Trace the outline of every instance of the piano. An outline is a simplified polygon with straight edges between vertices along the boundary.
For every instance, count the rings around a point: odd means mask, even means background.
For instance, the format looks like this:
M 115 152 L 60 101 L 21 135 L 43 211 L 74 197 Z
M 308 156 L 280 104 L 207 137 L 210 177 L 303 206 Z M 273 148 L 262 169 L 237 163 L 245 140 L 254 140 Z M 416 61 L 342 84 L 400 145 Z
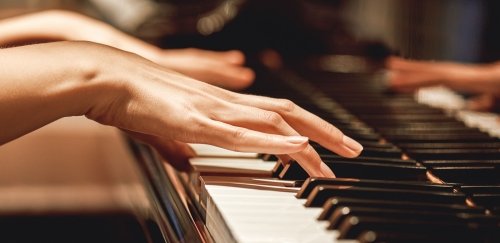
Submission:
M 441 57 L 442 36 L 418 36 L 421 32 L 436 27 L 418 23 L 417 17 L 436 6 L 437 11 L 452 3 L 435 3 L 428 1 L 385 2 L 378 5 L 362 0 L 349 4 L 345 1 L 277 1 L 271 4 L 264 1 L 220 1 L 242 10 L 234 20 L 229 18 L 224 30 L 204 36 L 185 34 L 155 40 L 161 45 L 180 47 L 184 45 L 212 48 L 242 48 L 249 56 L 249 64 L 257 73 L 255 85 L 243 92 L 289 99 L 333 124 L 363 145 L 365 149 L 357 159 L 341 158 L 317 144 L 312 143 L 322 158 L 337 175 L 335 179 L 309 177 L 297 163 L 282 164 L 275 155 L 233 152 L 206 145 L 192 144 L 198 155 L 191 159 L 192 172 L 179 172 L 170 166 L 150 147 L 125 137 L 113 130 L 97 131 L 93 125 L 85 124 L 104 136 L 89 140 L 83 154 L 94 154 L 97 149 L 101 155 L 82 159 L 80 171 L 92 161 L 85 178 L 100 181 L 89 185 L 74 176 L 62 176 L 59 182 L 79 181 L 67 187 L 56 186 L 58 179 L 43 189 L 24 190 L 25 194 L 1 194 L 11 202 L 0 206 L 0 231 L 7 242 L 89 242 L 367 242 L 500 242 L 500 143 L 498 115 L 473 113 L 460 109 L 464 101 L 460 96 L 442 87 L 422 89 L 415 95 L 389 92 L 384 85 L 383 61 L 388 52 L 384 45 L 358 39 L 373 34 L 366 25 L 361 36 L 350 36 L 345 19 L 336 14 L 343 11 L 352 15 L 365 13 L 360 19 L 372 21 L 374 12 L 386 9 L 389 15 L 403 11 L 410 14 L 409 21 L 403 21 L 377 35 L 387 34 L 385 41 L 398 46 L 402 55 L 415 58 Z M 68 141 L 90 135 L 84 132 L 75 138 L 57 138 L 61 141 L 40 154 L 51 153 L 52 157 L 46 158 L 35 152 L 30 160 L 65 161 L 82 156 Z M 0 160 L 13 159 L 52 136 L 39 137 L 35 134 L 0 149 Z M 12 168 L 4 164 L 2 170 L 6 176 L 27 168 Z M 63 120 L 53 126 L 74 127 L 82 121 L 67 122 Z M 51 180 L 50 172 L 43 172 L 40 180 Z M 413 38 L 426 40 L 421 49 Z M 264 8 L 267 15 L 254 15 L 259 8 Z M 271 51 L 267 47 L 275 49 L 281 55 L 282 61 Z M 99 169 L 98 161 L 105 161 L 105 170 Z M 322 25 L 325 15 L 329 26 Z M 62 162 L 53 165 L 63 166 Z

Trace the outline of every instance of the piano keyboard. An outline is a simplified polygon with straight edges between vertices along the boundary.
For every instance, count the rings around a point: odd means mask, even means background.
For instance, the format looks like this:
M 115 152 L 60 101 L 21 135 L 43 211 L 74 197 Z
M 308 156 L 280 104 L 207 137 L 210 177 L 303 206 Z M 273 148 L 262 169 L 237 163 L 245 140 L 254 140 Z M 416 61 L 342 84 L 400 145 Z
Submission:
M 195 188 L 194 196 L 212 238 L 217 242 L 494 242 L 500 240 L 500 139 L 491 135 L 498 133 L 495 122 L 487 134 L 483 128 L 470 127 L 458 120 L 461 116 L 457 110 L 443 110 L 421 103 L 428 103 L 421 92 L 420 104 L 410 95 L 386 93 L 378 80 L 380 76 L 371 74 L 338 74 L 304 71 L 284 71 L 260 74 L 268 80 L 263 88 L 253 90 L 258 94 L 289 99 L 335 125 L 365 147 L 360 157 L 351 159 L 339 157 L 318 144 L 312 143 L 322 158 L 339 178 L 310 178 L 296 162 L 283 166 L 272 156 L 263 156 L 258 154 L 230 152 L 204 145 L 193 145 L 200 157 L 190 160 L 197 170 L 190 182 Z

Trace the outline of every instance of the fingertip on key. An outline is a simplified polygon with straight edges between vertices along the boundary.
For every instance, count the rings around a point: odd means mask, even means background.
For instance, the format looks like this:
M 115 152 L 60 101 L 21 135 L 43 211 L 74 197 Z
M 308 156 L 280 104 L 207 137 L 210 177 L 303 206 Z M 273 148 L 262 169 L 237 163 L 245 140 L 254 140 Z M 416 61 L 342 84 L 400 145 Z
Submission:
M 330 178 L 334 178 L 336 177 L 332 170 L 324 163 L 321 163 L 320 168 L 321 171 L 324 177 Z
M 345 147 L 351 151 L 354 155 L 353 157 L 355 157 L 359 155 L 362 151 L 363 150 L 363 146 L 359 143 L 353 139 L 345 135 L 344 134 L 342 141 Z

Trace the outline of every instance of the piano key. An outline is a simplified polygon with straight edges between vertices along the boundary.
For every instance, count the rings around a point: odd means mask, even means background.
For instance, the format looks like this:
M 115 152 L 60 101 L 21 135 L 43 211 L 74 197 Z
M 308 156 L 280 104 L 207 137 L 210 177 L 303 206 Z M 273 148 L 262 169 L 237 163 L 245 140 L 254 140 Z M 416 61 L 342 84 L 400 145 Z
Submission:
M 361 199 L 342 197 L 333 197 L 326 202 L 323 206 L 323 210 L 318 218 L 320 220 L 325 220 L 329 219 L 331 215 L 334 211 L 340 207 L 345 206 L 354 206 L 388 209 L 418 209 L 430 211 L 437 211 L 441 212 L 446 211 L 458 213 L 464 213 L 485 214 L 485 208 L 480 207 L 476 207 L 472 208 L 463 204 L 432 203 L 424 203 L 408 201 L 398 200 L 392 200 L 390 201 L 384 200 Z
M 271 177 L 273 169 L 275 166 L 276 162 L 273 163 L 259 159 L 252 159 L 230 158 L 227 157 L 223 158 L 208 158 L 196 157 L 189 160 L 191 164 L 195 169 L 198 172 L 202 174 L 218 175 L 219 174 L 237 174 L 243 176 L 266 176 Z
M 454 222 L 467 220 L 467 222 L 472 223 L 472 222 L 492 225 L 495 225 L 499 220 L 497 217 L 489 216 L 482 214 L 476 214 L 458 213 L 451 211 L 429 211 L 422 209 L 403 209 L 405 210 L 390 208 L 373 208 L 365 207 L 343 206 L 336 209 L 328 220 L 330 224 L 329 223 L 328 229 L 338 229 L 343 224 L 344 220 L 350 216 L 363 217 L 371 217 L 383 219 L 391 219 L 404 220 L 410 218 L 414 220 L 430 221 L 437 220 L 444 222 Z
M 426 239 L 446 239 L 446 241 L 453 241 L 457 242 L 468 241 L 472 241 L 480 239 L 481 234 L 468 227 L 467 224 L 460 222 L 451 222 L 439 220 L 439 218 L 431 221 L 423 220 L 417 220 L 410 218 L 400 220 L 398 219 L 384 219 L 373 217 L 365 217 L 349 216 L 343 223 L 340 228 L 339 239 L 355 239 L 362 233 L 366 231 L 386 231 L 390 230 L 406 235 L 413 235 L 417 234 L 424 235 Z
M 324 161 L 327 166 L 333 170 L 337 177 L 369 179 L 384 179 L 389 178 L 392 180 L 412 180 L 423 181 L 427 180 L 426 169 L 427 168 L 415 165 L 399 164 L 394 164 L 370 162 L 371 163 L 352 161 Z M 292 162 L 283 169 L 279 175 L 279 178 L 290 180 L 305 180 L 308 176 L 306 172 L 301 168 L 299 164 L 295 162 Z
M 463 124 L 463 123 L 456 121 L 450 121 L 446 122 L 434 122 L 430 123 L 426 122 L 408 122 L 396 124 L 390 123 L 392 124 L 377 124 L 377 128 L 382 130 L 385 129 L 423 129 L 427 128 L 431 126 L 437 129 L 443 128 L 444 129 L 455 128 L 459 129 L 460 128 L 465 128 L 468 127 Z
M 467 194 L 486 193 L 493 193 L 500 194 L 500 185 L 461 185 L 460 188 L 461 191 Z
M 315 219 L 320 209 L 305 209 L 302 204 L 303 202 L 293 197 L 293 193 L 276 191 L 268 191 L 248 188 L 223 186 L 217 185 L 203 185 L 209 196 L 207 199 L 207 227 L 213 232 L 217 232 L 213 236 L 217 242 L 226 242 L 230 241 L 243 242 L 331 242 L 335 240 L 337 232 L 333 231 L 328 231 L 324 230 L 324 224 L 318 224 Z M 231 227 L 223 227 L 228 224 Z
M 425 190 L 426 191 L 453 192 L 456 186 L 448 184 L 449 185 L 437 184 L 433 184 L 425 182 L 401 181 L 377 180 L 360 179 L 346 178 L 325 178 L 311 177 L 306 179 L 297 195 L 296 194 L 297 198 L 307 198 L 315 187 L 323 185 L 353 186 L 395 189 Z
M 448 183 L 466 183 L 475 184 L 496 183 L 500 183 L 500 168 L 493 166 L 466 166 L 440 167 L 435 166 L 431 168 L 432 173 L 444 181 Z
M 429 167 L 447 167 L 445 166 L 452 167 L 461 167 L 486 166 L 499 167 L 500 165 L 500 160 L 482 160 L 473 159 L 469 160 L 422 160 L 421 163 L 426 166 Z
M 445 234 L 437 235 L 427 235 L 420 232 L 415 233 L 411 232 L 399 232 L 389 229 L 384 230 L 377 230 L 376 232 L 371 230 L 362 232 L 357 238 L 358 242 L 361 243 L 389 242 L 395 242 L 416 243 L 425 242 L 429 243 L 434 242 L 436 243 L 441 242 L 448 242 L 454 238 L 449 236 Z M 478 240 L 478 238 L 476 238 L 472 235 L 465 238 L 460 238 L 456 240 L 465 240 L 470 239 L 471 241 Z
M 389 114 L 379 113 L 374 115 L 370 114 L 364 114 L 362 113 L 357 115 L 364 121 L 369 124 L 391 123 L 417 122 L 429 122 L 427 123 L 436 122 L 449 122 L 456 121 L 454 118 L 440 114 L 423 114 L 425 115 L 420 114 L 416 115 L 412 114 Z
M 309 207 L 321 207 L 329 198 L 336 197 L 342 197 L 361 198 L 383 200 L 400 200 L 420 202 L 435 203 L 463 204 L 465 201 L 465 195 L 461 193 L 438 192 L 430 191 L 407 190 L 397 189 L 375 188 L 359 187 L 355 186 L 351 187 L 328 185 L 322 185 L 314 188 L 308 197 L 305 205 Z
M 427 170 L 425 167 L 414 165 L 397 164 L 379 163 L 356 162 L 346 161 L 325 161 L 326 165 L 333 170 L 338 177 L 369 179 L 384 179 L 388 178 L 392 180 L 404 180 L 427 181 L 427 176 L 426 174 Z
M 400 149 L 396 147 L 390 147 L 386 146 L 382 147 L 376 147 L 364 146 L 362 152 L 360 156 L 374 157 L 393 158 L 401 158 L 402 153 L 401 149 Z M 324 155 L 333 154 L 331 151 L 321 146 L 317 145 L 313 145 L 313 146 L 320 155 Z M 362 141 L 361 143 L 363 145 L 364 145 Z
M 472 149 L 493 148 L 500 148 L 500 142 L 482 143 L 471 143 L 457 142 L 455 143 L 398 143 L 398 146 L 402 148 L 409 149 Z
M 237 152 L 218 147 L 212 145 L 202 144 L 189 144 L 197 154 L 197 157 L 224 157 L 245 158 L 256 158 L 259 156 L 258 153 L 241 152 Z
M 395 135 L 400 134 L 404 134 L 425 133 L 456 133 L 454 132 L 461 133 L 468 133 L 481 132 L 476 128 L 472 128 L 464 126 L 446 127 L 435 127 L 431 125 L 426 127 L 406 128 L 393 128 L 389 127 L 381 128 L 376 129 L 381 133 L 390 135 L 395 134 Z
M 498 193 L 479 193 L 477 194 L 473 194 L 472 196 L 472 200 L 475 204 L 486 207 L 498 207 L 500 204 L 500 194 Z
M 411 157 L 416 159 L 427 160 L 452 159 L 462 160 L 469 159 L 475 160 L 476 159 L 486 159 L 491 160 L 500 159 L 500 148 L 486 148 L 484 149 L 406 149 L 406 153 Z
M 388 140 L 397 143 L 406 143 L 410 142 L 414 143 L 425 142 L 469 142 L 473 143 L 475 142 L 480 143 L 497 142 L 497 139 L 488 135 L 483 133 L 469 134 L 458 134 L 450 133 L 448 134 L 422 134 L 402 135 L 398 135 L 386 136 Z
M 391 164 L 412 165 L 417 165 L 417 161 L 407 158 L 404 159 L 400 158 L 393 158 L 375 157 L 363 156 L 363 155 L 353 158 L 346 158 L 338 155 L 332 154 L 320 154 L 320 157 L 324 160 L 333 161 L 331 162 L 340 161 L 362 162 L 369 163 L 380 163 Z

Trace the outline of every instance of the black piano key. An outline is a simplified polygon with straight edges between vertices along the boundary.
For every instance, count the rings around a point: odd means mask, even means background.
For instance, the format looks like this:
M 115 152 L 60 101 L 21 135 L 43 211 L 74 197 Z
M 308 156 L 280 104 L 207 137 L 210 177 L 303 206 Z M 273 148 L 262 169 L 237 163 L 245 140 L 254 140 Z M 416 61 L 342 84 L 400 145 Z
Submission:
M 498 185 L 460 185 L 460 191 L 461 191 L 469 195 L 483 193 L 491 193 L 500 194 L 500 184 Z
M 361 156 L 371 157 L 388 158 L 401 158 L 402 156 L 402 151 L 398 148 L 394 147 L 384 148 L 370 147 L 366 147 L 364 146 L 363 150 L 360 155 Z M 321 147 L 315 147 L 316 151 L 318 152 L 320 156 L 327 155 L 334 155 L 334 153 L 325 148 Z
M 364 146 L 362 147 L 377 148 L 398 148 L 393 144 L 389 142 L 386 141 L 382 142 L 380 140 L 375 142 L 369 141 L 357 141 L 359 142 Z
M 365 147 L 361 153 L 360 155 L 363 156 L 370 157 L 374 157 L 393 158 L 401 158 L 402 154 L 402 151 L 398 148 L 377 148 Z
M 481 184 L 485 184 L 489 183 L 494 184 L 500 183 L 500 167 L 496 166 L 479 166 L 463 166 L 441 167 L 435 166 L 431 168 L 432 174 L 433 174 L 445 182 L 450 183 L 458 183 Z
M 308 197 L 305 205 L 311 207 L 320 207 L 329 199 L 333 197 L 342 197 L 361 198 L 377 200 L 398 200 L 432 203 L 439 203 L 462 204 L 465 202 L 465 195 L 461 193 L 438 192 L 432 191 L 407 190 L 397 189 L 375 188 L 360 187 L 354 186 L 350 187 L 329 185 L 315 187 Z
M 430 142 L 432 143 L 399 143 L 398 146 L 405 149 L 477 149 L 496 148 L 500 148 L 500 142 L 482 143 L 466 143 L 462 142 L 450 143 L 434 143 Z
M 282 163 L 278 162 L 279 163 L 276 163 L 272 170 L 272 176 L 276 178 L 279 177 L 280 173 L 283 171 L 284 167 Z
M 327 166 L 333 170 L 337 177 L 348 178 L 373 179 L 407 180 L 427 181 L 426 168 L 421 166 L 404 164 L 394 164 L 370 162 L 344 161 L 330 161 L 324 160 Z M 309 175 L 302 169 L 298 163 L 292 162 L 286 166 L 281 172 L 279 176 L 280 179 L 295 180 L 305 180 Z
M 403 220 L 407 219 L 427 221 L 440 220 L 440 221 L 455 222 L 459 221 L 471 223 L 477 223 L 487 226 L 485 225 L 495 226 L 500 220 L 498 217 L 481 214 L 458 213 L 451 211 L 434 211 L 436 210 L 429 211 L 422 209 L 405 209 L 405 210 L 390 208 L 391 209 L 382 208 L 358 207 L 352 206 L 344 206 L 336 209 L 328 220 L 330 224 L 327 228 L 333 230 L 338 229 L 345 219 L 350 216 L 365 217 L 375 217 L 383 219 L 392 219 Z
M 397 135 L 385 136 L 387 140 L 391 141 L 395 143 L 405 143 L 412 142 L 410 143 L 431 142 L 435 142 L 433 143 L 442 142 L 479 142 L 481 143 L 496 142 L 497 139 L 488 135 L 483 133 L 467 134 L 458 134 L 450 133 L 448 134 L 419 134 L 401 135 Z
M 463 124 L 463 123 L 456 121 L 449 121 L 447 122 L 435 122 L 431 123 L 425 122 L 408 122 L 396 124 L 377 124 L 376 126 L 372 126 L 380 130 L 389 129 L 425 129 L 431 126 L 436 129 L 444 128 L 442 129 L 451 128 L 465 128 L 468 127 Z
M 491 166 L 496 167 L 500 166 L 500 160 L 422 160 L 421 163 L 426 166 L 429 167 L 446 167 L 446 166 L 450 167 L 452 166 L 459 167 L 464 166 L 462 167 L 481 166 Z
M 348 161 L 324 161 L 328 167 L 333 170 L 337 177 L 341 177 L 367 179 L 377 179 L 404 180 L 427 181 L 427 176 L 426 174 L 427 170 L 425 167 L 414 165 L 379 163 L 356 162 Z
M 411 128 L 389 128 L 391 127 L 381 128 L 377 129 L 377 131 L 383 134 L 388 135 L 393 135 L 416 134 L 420 133 L 427 134 L 441 134 L 446 133 L 444 134 L 453 133 L 466 134 L 477 133 L 481 131 L 477 128 L 463 127 L 448 127 L 450 128 L 442 127 L 433 127 L 432 125 L 427 127 Z
M 421 232 L 398 232 L 393 230 L 387 229 L 389 230 L 366 231 L 362 232 L 356 239 L 359 243 L 370 243 L 393 242 L 416 243 L 420 243 L 424 242 L 428 243 L 432 243 L 453 242 L 454 239 L 456 242 L 463 241 L 477 242 L 480 240 L 474 236 L 476 235 L 469 235 L 463 238 L 462 239 L 462 235 L 456 236 L 449 236 L 445 234 L 438 234 L 428 235 Z
M 292 160 L 289 164 L 285 165 L 283 169 L 281 171 L 278 176 L 280 179 L 289 180 L 304 180 L 308 178 L 309 177 L 307 173 L 297 162 L 293 161 Z
M 500 207 L 500 193 L 479 193 L 471 195 L 472 201 L 477 205 L 478 205 L 490 208 L 490 207 L 494 208 L 496 207 Z
M 460 160 L 464 160 L 468 159 L 475 160 L 479 159 L 496 160 L 500 159 L 500 148 L 487 148 L 485 149 L 406 149 L 406 154 L 415 159 L 420 160 L 449 160 L 453 159 Z
M 414 210 L 418 209 L 422 210 L 444 212 L 464 213 L 479 214 L 484 214 L 486 209 L 481 207 L 470 207 L 463 204 L 432 203 L 423 203 L 408 201 L 396 200 L 386 201 L 382 200 L 362 199 L 339 197 L 333 197 L 323 204 L 323 210 L 317 220 L 327 220 L 336 209 L 343 206 L 350 206 L 367 207 L 379 209 L 398 209 L 405 210 L 410 209 Z
M 332 154 L 320 154 L 320 156 L 323 160 L 332 161 L 330 162 L 341 161 L 359 162 L 372 163 L 392 164 L 409 165 L 417 165 L 417 161 L 416 161 L 412 159 L 390 158 L 373 157 L 360 155 L 362 156 L 351 158 L 346 158 L 338 155 Z
M 452 122 L 457 120 L 455 118 L 446 116 L 442 114 L 385 114 L 381 113 L 377 114 L 361 114 L 363 113 L 357 115 L 364 121 L 369 124 L 374 124 L 372 123 L 379 124 L 395 123 L 414 122 Z
M 436 219 L 431 221 L 421 220 L 417 220 L 410 218 L 404 220 L 392 219 L 387 219 L 375 217 L 368 217 L 348 216 L 339 228 L 339 239 L 356 239 L 362 232 L 369 231 L 388 231 L 397 232 L 401 234 L 408 234 L 412 235 L 417 234 L 425 235 L 425 239 L 432 239 L 438 237 L 446 236 L 447 239 L 454 240 L 462 240 L 466 239 L 470 240 L 477 239 L 478 235 L 473 233 L 468 229 L 467 225 L 461 222 L 443 222 Z
M 351 186 L 368 187 L 378 188 L 397 189 L 423 190 L 426 191 L 453 192 L 456 186 L 448 184 L 449 185 L 441 184 L 433 184 L 424 182 L 402 181 L 376 180 L 363 179 L 341 178 L 325 178 L 311 177 L 306 179 L 303 185 L 295 197 L 300 198 L 307 198 L 316 186 L 325 185 Z

